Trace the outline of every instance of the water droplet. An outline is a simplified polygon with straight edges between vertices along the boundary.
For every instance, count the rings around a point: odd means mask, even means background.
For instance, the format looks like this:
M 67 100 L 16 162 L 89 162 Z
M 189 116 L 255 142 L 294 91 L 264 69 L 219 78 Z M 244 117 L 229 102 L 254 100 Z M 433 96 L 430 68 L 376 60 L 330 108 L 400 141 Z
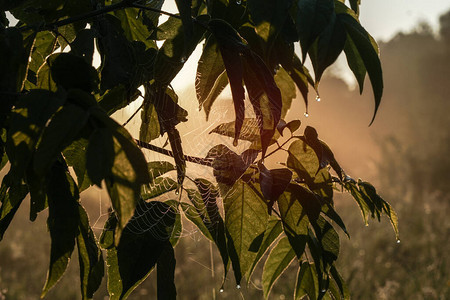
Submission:
M 238 289 L 241 289 L 241 286 L 239 284 L 235 287 Z
M 316 96 L 316 101 L 319 102 L 321 101 L 321 99 L 319 95 Z
M 186 58 L 184 55 L 183 57 L 181 57 L 180 61 L 181 63 L 185 63 L 187 59 Z
M 222 288 L 218 291 L 221 293 L 225 292 L 224 291 L 224 289 Z
M 370 225 L 368 223 L 364 225 L 367 227 Z
M 239 5 L 243 2 L 240 0 L 236 0 L 236 4 Z
M 399 238 L 397 241 L 397 244 L 401 244 L 399 243 L 401 242 Z
M 175 192 L 176 195 L 179 195 L 180 191 L 179 192 L 179 187 Z
M 326 289 L 322 289 L 321 292 L 324 293 L 326 292 Z
M 304 114 L 305 117 L 309 117 L 309 115 L 306 111 Z

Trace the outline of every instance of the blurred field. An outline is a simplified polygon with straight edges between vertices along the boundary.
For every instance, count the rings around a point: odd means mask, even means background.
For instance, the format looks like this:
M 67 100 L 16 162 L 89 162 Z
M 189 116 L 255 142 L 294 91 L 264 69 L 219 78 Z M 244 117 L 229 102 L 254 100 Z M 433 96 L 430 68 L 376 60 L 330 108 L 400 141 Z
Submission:
M 425 25 L 420 25 L 414 33 L 396 35 L 391 41 L 380 44 L 385 82 L 385 94 L 375 124 L 367 128 L 371 118 L 373 103 L 369 81 L 363 95 L 359 96 L 357 90 L 349 90 L 343 81 L 328 74 L 321 84 L 321 103 L 312 103 L 309 119 L 302 118 L 303 123 L 316 127 L 320 137 L 330 145 L 341 164 L 350 175 L 371 181 L 383 197 L 393 205 L 399 215 L 401 243 L 397 244 L 387 218 L 380 223 L 373 221 L 365 228 L 356 204 L 346 195 L 336 195 L 336 206 L 350 232 L 351 240 L 341 235 L 341 253 L 338 264 L 350 287 L 353 299 L 450 299 L 450 174 L 450 12 L 441 18 L 441 34 L 434 33 Z M 0 299 L 16 300 L 37 299 L 44 283 L 48 265 L 50 242 L 46 227 L 46 216 L 43 212 L 34 223 L 29 222 L 27 204 L 23 204 L 0 245 Z M 189 225 L 185 223 L 184 237 L 176 249 L 177 261 L 176 282 L 179 299 L 262 299 L 260 276 L 261 269 L 257 270 L 249 285 L 238 291 L 230 273 L 223 294 L 219 292 L 223 272 L 218 252 Z M 74 254 L 68 271 L 59 284 L 48 295 L 47 299 L 79 299 L 78 257 Z M 99 221 L 96 227 L 101 227 L 107 207 L 107 201 L 97 190 L 88 195 L 84 194 L 83 203 L 89 211 L 91 222 Z M 269 299 L 292 299 L 296 268 L 288 268 L 275 285 Z M 147 281 L 133 293 L 130 299 L 154 299 L 156 286 L 152 273 Z M 211 146 L 200 138 L 187 144 L 187 153 L 201 155 Z M 297 100 L 288 117 L 303 115 L 303 103 Z M 94 299 L 107 299 L 105 281 Z M 198 129 L 184 128 L 183 136 L 199 135 Z M 197 113 L 193 118 L 194 122 L 204 114 Z

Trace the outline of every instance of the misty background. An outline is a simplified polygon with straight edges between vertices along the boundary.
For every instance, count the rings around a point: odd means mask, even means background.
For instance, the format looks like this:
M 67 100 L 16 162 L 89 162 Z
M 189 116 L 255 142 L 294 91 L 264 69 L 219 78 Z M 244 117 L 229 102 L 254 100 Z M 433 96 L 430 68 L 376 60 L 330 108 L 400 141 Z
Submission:
M 315 127 L 320 136 L 333 150 L 337 159 L 350 176 L 373 182 L 382 197 L 393 205 L 399 216 L 401 244 L 397 244 L 387 217 L 380 223 L 373 220 L 366 228 L 356 203 L 346 195 L 336 194 L 336 208 L 347 226 L 351 239 L 341 236 L 341 253 L 338 264 L 343 276 L 347 280 L 353 299 L 450 299 L 450 220 L 448 216 L 450 209 L 450 115 L 450 11 L 431 23 L 438 25 L 433 28 L 425 22 L 417 23 L 414 29 L 406 33 L 397 33 L 380 43 L 385 86 L 384 95 L 375 122 L 369 127 L 374 105 L 370 82 L 366 80 L 364 93 L 360 96 L 358 88 L 335 74 L 342 74 L 341 64 L 329 71 L 321 82 L 320 91 L 321 102 L 316 102 L 314 92 L 310 96 L 309 117 L 305 119 L 303 99 L 296 99 L 286 119 L 302 119 L 302 129 L 307 125 Z M 45 281 L 49 260 L 50 239 L 46 227 L 46 216 L 43 212 L 34 223 L 29 222 L 27 202 L 25 200 L 0 245 L 0 299 L 37 299 Z M 177 266 L 175 277 L 179 299 L 262 299 L 261 283 L 258 279 L 261 273 L 261 267 L 254 275 L 248 287 L 236 291 L 233 275 L 229 274 L 224 293 L 218 293 L 223 275 L 219 254 L 185 221 L 184 237 L 176 248 Z M 185 153 L 202 157 L 214 144 L 231 141 L 207 133 L 221 122 L 232 121 L 235 115 L 226 94 L 214 104 L 209 122 L 205 122 L 204 113 L 197 110 L 198 106 L 193 87 L 187 87 L 179 92 L 181 106 L 189 110 L 189 122 L 180 125 Z M 79 299 L 78 259 L 74 253 L 67 273 L 45 299 Z M 107 196 L 92 187 L 90 193 L 82 193 L 83 205 L 88 209 L 91 221 L 95 228 L 100 229 L 108 206 Z M 276 284 L 268 299 L 292 299 L 296 276 L 296 267 L 289 267 Z M 146 281 L 131 295 L 129 299 L 153 299 L 156 292 L 155 273 L 151 273 Z M 127 126 L 134 136 L 138 136 L 139 116 Z M 105 280 L 93 299 L 107 299 Z M 130 108 L 116 114 L 117 119 L 126 119 L 134 111 Z M 148 160 L 168 159 L 160 155 L 145 152 Z M 162 146 L 165 138 L 155 142 Z M 194 82 L 191 77 L 184 81 Z

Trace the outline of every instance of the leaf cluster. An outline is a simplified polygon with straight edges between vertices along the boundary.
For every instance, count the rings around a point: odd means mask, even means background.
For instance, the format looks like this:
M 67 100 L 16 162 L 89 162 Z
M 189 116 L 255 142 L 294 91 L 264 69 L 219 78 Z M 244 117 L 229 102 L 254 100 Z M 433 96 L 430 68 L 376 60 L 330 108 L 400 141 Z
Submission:
M 181 213 L 218 247 L 225 269 L 224 279 L 231 265 L 238 286 L 244 277 L 249 280 L 258 262 L 269 252 L 263 271 L 264 296 L 267 297 L 275 281 L 292 260 L 296 260 L 299 269 L 295 297 L 348 299 L 348 291 L 334 264 L 339 254 L 339 237 L 334 228 L 339 227 L 347 233 L 344 224 L 333 207 L 333 189 L 339 186 L 349 191 L 360 205 L 364 219 L 388 215 L 398 235 L 397 218 L 390 205 L 380 197 L 369 183 L 354 180 L 346 176 L 329 148 L 312 127 L 306 127 L 302 136 L 295 136 L 301 121 L 295 120 L 287 123 L 283 120 L 296 94 L 296 87 L 301 93 L 307 107 L 308 88 L 317 90 L 323 73 L 343 51 L 362 91 L 365 75 L 369 75 L 374 93 L 376 113 L 382 95 L 383 85 L 377 44 L 358 21 L 358 1 L 350 1 L 350 9 L 343 1 L 323 0 L 242 1 L 212 0 L 175 1 L 180 14 L 172 14 L 161 10 L 164 1 L 101 0 L 61 1 L 25 0 L 18 1 L 0 0 L 0 98 L 0 119 L 2 168 L 9 162 L 10 168 L 0 187 L 0 239 L 26 196 L 30 194 L 30 220 L 34 221 L 39 213 L 48 208 L 48 225 L 51 238 L 50 267 L 41 298 L 55 285 L 64 273 L 76 244 L 78 250 L 82 299 L 90 299 L 98 288 L 104 275 L 104 256 L 106 252 L 108 288 L 111 299 L 125 299 L 156 267 L 159 299 L 173 299 L 177 296 L 174 282 L 175 262 L 174 249 L 182 229 Z M 197 98 L 207 117 L 220 93 L 229 83 L 234 105 L 235 121 L 220 125 L 211 132 L 231 137 L 235 146 L 240 141 L 250 142 L 249 148 L 240 155 L 223 145 L 213 147 L 205 159 L 185 156 L 177 124 L 187 121 L 187 112 L 178 103 L 178 97 L 170 84 L 197 46 L 202 43 L 203 48 L 195 80 Z M 106 189 L 111 199 L 110 217 L 98 242 L 89 224 L 89 219 L 80 202 L 79 193 L 93 185 Z M 139 140 L 135 140 L 124 127 L 110 117 L 115 112 L 129 105 L 139 97 L 143 99 Z M 218 186 L 202 178 L 192 180 L 196 189 L 186 188 L 186 160 L 212 167 Z M 284 168 L 267 170 L 263 161 L 278 150 L 289 153 Z M 175 166 L 168 162 L 147 162 L 139 146 L 172 156 Z M 153 146 L 148 143 L 166 134 L 172 151 Z M 174 190 L 180 195 L 178 200 L 160 201 L 155 197 Z M 250 101 L 255 118 L 245 118 L 245 97 Z M 17 26 L 9 26 L 6 11 L 18 20 Z M 308 56 L 314 69 L 314 79 L 304 64 Z M 100 67 L 94 67 L 93 60 L 96 50 L 101 58 Z M 176 181 L 162 175 L 171 171 L 176 171 Z M 280 145 L 286 127 L 292 135 Z M 297 41 L 303 53 L 298 57 L 294 50 Z M 158 17 L 168 15 L 168 20 L 161 24 Z

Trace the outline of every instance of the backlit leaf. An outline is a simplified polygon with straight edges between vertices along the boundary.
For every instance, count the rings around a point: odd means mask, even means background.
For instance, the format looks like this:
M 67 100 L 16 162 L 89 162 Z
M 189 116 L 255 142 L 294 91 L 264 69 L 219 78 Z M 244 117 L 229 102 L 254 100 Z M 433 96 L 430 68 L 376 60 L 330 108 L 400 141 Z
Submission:
M 319 285 L 316 271 L 315 270 L 314 264 L 311 264 L 305 260 L 301 265 L 297 276 L 297 280 L 294 299 L 297 300 L 301 299 L 304 295 L 308 295 L 309 299 L 317 299 L 319 292 Z
M 265 263 L 262 277 L 263 287 L 263 293 L 266 300 L 271 290 L 273 285 L 278 278 L 289 265 L 296 256 L 295 252 L 289 242 L 288 237 L 284 237 L 279 240 L 275 247 L 271 251 Z
M 264 232 L 266 228 L 268 220 L 266 205 L 259 197 L 251 187 L 242 181 L 238 181 L 223 200 L 225 212 L 225 225 L 230 237 L 228 241 L 228 250 L 236 253 L 238 261 L 234 261 L 232 256 L 232 262 L 237 284 L 239 284 L 242 276 L 248 274 L 253 261 L 256 257 L 256 253 L 249 251 L 251 245 L 254 239 Z M 239 262 L 239 266 L 235 265 Z

